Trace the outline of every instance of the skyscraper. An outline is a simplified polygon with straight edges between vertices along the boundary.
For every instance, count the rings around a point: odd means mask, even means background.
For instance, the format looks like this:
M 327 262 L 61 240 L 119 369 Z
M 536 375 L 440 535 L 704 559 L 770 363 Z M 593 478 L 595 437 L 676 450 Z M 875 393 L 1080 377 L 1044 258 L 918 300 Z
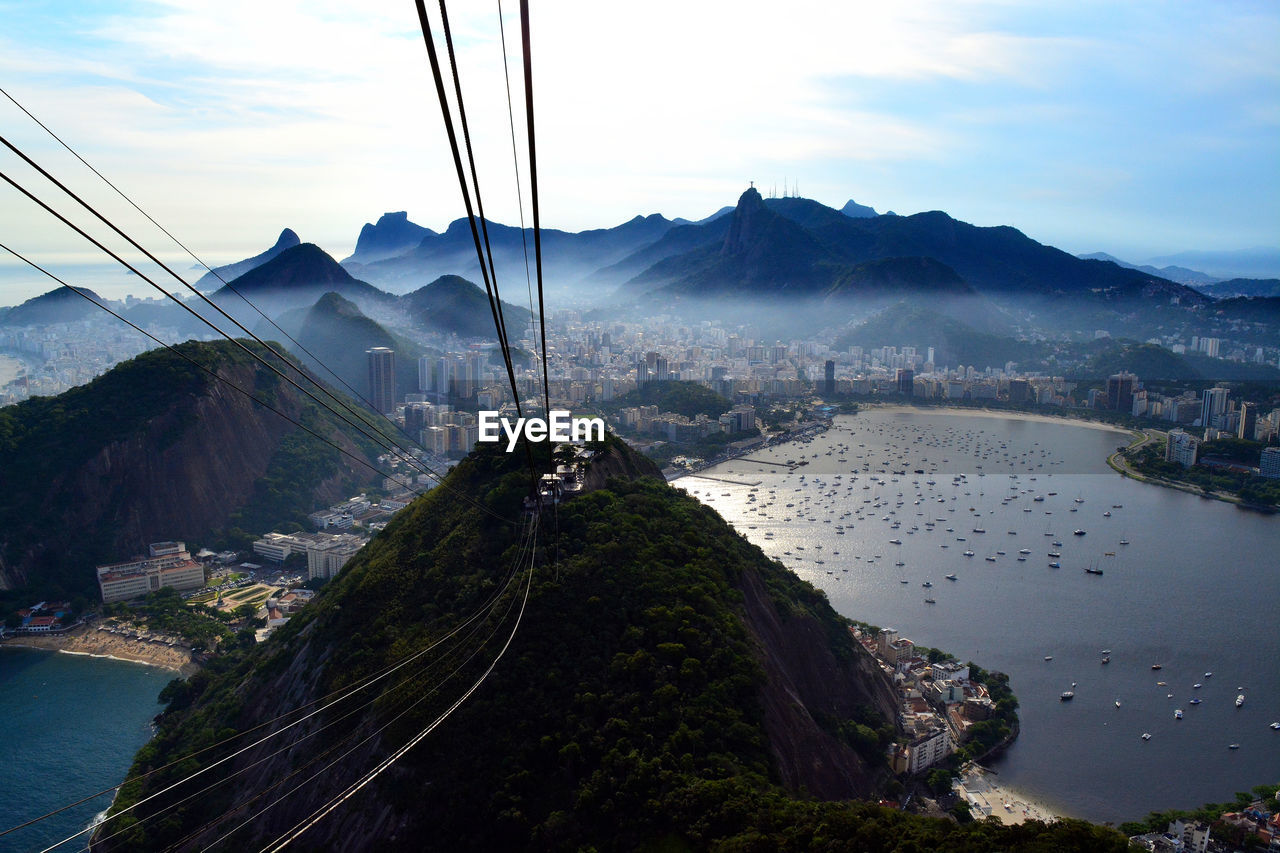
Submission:
M 1107 381 L 1107 409 L 1129 413 L 1132 407 L 1133 393 L 1138 378 L 1132 373 L 1121 372 L 1110 376 Z
M 1200 426 L 1207 427 L 1214 426 L 1214 419 L 1226 411 L 1229 389 L 1218 387 L 1203 390 Z
M 375 347 L 367 351 L 369 375 L 369 400 L 376 410 L 384 414 L 394 414 L 396 401 L 395 388 L 395 351 L 385 347 Z
M 1242 402 L 1240 406 L 1238 426 L 1237 438 L 1245 440 L 1254 440 L 1256 427 L 1257 413 L 1257 409 L 1256 404 Z
M 914 371 L 910 369 L 900 368 L 896 370 L 896 384 L 898 393 L 908 396 L 912 396 L 914 392 Z
M 824 394 L 832 396 L 835 392 L 835 364 L 834 360 L 826 360 L 824 367 Z

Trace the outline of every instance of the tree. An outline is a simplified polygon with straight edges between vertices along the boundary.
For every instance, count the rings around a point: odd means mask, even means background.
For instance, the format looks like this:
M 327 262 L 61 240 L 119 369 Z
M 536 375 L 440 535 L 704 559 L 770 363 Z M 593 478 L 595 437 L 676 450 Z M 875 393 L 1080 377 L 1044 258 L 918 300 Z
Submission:
M 926 783 L 935 796 L 940 796 L 951 790 L 952 782 L 952 776 L 951 772 L 943 768 L 936 768 L 927 775 Z

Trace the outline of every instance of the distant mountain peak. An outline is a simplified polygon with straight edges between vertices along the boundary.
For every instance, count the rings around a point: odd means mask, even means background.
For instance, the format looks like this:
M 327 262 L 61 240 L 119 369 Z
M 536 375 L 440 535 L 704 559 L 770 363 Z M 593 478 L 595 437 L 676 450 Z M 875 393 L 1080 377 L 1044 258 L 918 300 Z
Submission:
M 850 198 L 840 210 L 841 213 L 852 218 L 870 218 L 878 215 L 874 208 L 859 204 Z
M 429 229 L 409 221 L 407 211 L 384 212 L 375 223 L 367 223 L 361 228 L 354 253 L 342 262 L 371 263 L 411 251 L 426 237 L 436 233 Z
M 776 216 L 769 211 L 759 191 L 752 187 L 741 195 L 732 215 L 732 222 L 722 248 L 722 255 L 738 255 L 749 249 L 756 239 L 765 221 Z
M 203 275 L 196 283 L 197 289 L 204 290 L 216 289 L 229 282 L 266 263 L 285 251 L 301 244 L 301 240 L 295 231 L 286 226 L 280 233 L 275 243 L 268 249 L 255 256 L 234 263 L 216 267 Z

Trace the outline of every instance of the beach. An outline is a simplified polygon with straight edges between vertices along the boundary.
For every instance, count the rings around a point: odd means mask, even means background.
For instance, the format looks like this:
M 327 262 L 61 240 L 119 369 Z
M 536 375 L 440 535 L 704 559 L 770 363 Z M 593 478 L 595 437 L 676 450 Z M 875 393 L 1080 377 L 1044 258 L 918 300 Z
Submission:
M 24 364 L 12 356 L 0 354 L 0 387 L 4 386 L 17 377 Z
M 978 417 L 997 418 L 1074 426 L 1114 432 L 1129 435 L 1131 431 L 1114 425 L 1080 418 L 1062 417 L 1002 409 L 983 409 L 941 406 L 917 407 L 894 405 L 881 405 L 873 404 L 862 406 L 863 410 L 873 410 L 890 414 L 903 413 L 926 414 L 933 413 L 951 416 Z
M 38 635 L 25 635 L 2 641 L 6 645 L 84 655 L 104 657 L 150 665 L 172 670 L 186 677 L 198 670 L 199 666 L 193 660 L 189 648 L 133 639 L 94 628 L 84 626 L 62 634 Z
M 970 803 L 972 816 L 977 820 L 989 816 L 995 816 L 1007 825 L 1018 824 L 1028 820 L 1052 821 L 1059 816 L 1046 806 L 1011 788 L 1001 785 L 997 774 L 972 763 L 963 769 L 961 779 L 953 783 L 953 789 L 958 797 Z

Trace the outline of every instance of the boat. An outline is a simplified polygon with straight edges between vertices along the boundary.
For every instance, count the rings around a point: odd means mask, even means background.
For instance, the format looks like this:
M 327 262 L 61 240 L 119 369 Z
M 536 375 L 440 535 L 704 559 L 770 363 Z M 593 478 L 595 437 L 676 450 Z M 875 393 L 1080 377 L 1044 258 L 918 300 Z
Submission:
M 1238 743 L 1232 743 L 1228 745 L 1228 748 L 1232 750 L 1236 750 L 1240 748 L 1240 744 Z
M 1103 514 L 1104 517 L 1111 517 L 1111 512 L 1106 510 Z
M 1122 538 L 1119 542 L 1120 545 L 1129 545 L 1130 543 L 1128 539 L 1126 538 Z
M 1101 663 L 1105 665 L 1105 664 L 1109 664 L 1111 660 L 1110 656 L 1105 656 L 1101 659 Z
M 1201 704 L 1202 700 L 1198 698 L 1194 698 L 1189 700 L 1189 704 L 1196 705 Z
M 1144 733 L 1140 736 L 1142 740 L 1147 741 L 1151 739 L 1151 734 L 1149 733 Z
M 1073 691 L 1065 691 L 1060 694 L 1060 701 L 1069 701 L 1073 699 L 1074 695 Z
M 1112 651 L 1111 649 L 1105 649 L 1101 650 L 1100 654 L 1105 655 L 1109 655 L 1113 652 Z
M 1116 708 L 1120 708 L 1121 704 L 1120 700 L 1115 700 L 1114 705 Z
M 1207 671 L 1204 673 L 1204 677 L 1207 678 L 1212 677 L 1213 674 L 1212 671 Z
M 1082 536 L 1086 535 L 1086 531 L 1082 529 L 1076 529 L 1073 531 L 1073 535 Z
M 1162 668 L 1162 664 L 1157 663 L 1151 665 L 1151 669 L 1154 670 L 1161 670 Z
M 928 604 L 936 604 L 936 601 L 932 598 L 927 598 L 923 601 Z
M 1046 661 L 1050 661 L 1054 660 L 1052 655 L 1048 655 L 1044 657 L 1045 662 Z
M 1193 684 L 1193 689 L 1199 689 L 1202 687 L 1202 683 L 1197 683 Z
M 1049 563 L 1048 567 L 1057 569 L 1062 567 L 1059 562 L 1054 561 Z
M 1088 567 L 1083 570 L 1087 573 L 1095 575 L 1104 575 L 1104 570 L 1096 567 Z
M 1237 708 L 1241 707 L 1244 703 L 1245 699 L 1245 695 L 1242 693 L 1237 695 L 1235 702 Z
M 922 583 L 922 587 L 926 588 L 930 588 L 933 586 L 932 585 L 931 581 L 927 581 Z
M 1280 721 L 1270 723 L 1269 728 L 1274 730 L 1280 731 Z
M 1184 715 L 1182 709 L 1176 709 L 1174 713 L 1175 719 L 1179 720 L 1183 719 Z
M 957 580 L 957 576 L 954 574 L 949 574 L 945 575 L 946 579 L 954 581 Z
M 969 557 L 970 557 L 974 556 L 974 552 L 970 550 L 967 550 L 963 552 L 964 556 Z

